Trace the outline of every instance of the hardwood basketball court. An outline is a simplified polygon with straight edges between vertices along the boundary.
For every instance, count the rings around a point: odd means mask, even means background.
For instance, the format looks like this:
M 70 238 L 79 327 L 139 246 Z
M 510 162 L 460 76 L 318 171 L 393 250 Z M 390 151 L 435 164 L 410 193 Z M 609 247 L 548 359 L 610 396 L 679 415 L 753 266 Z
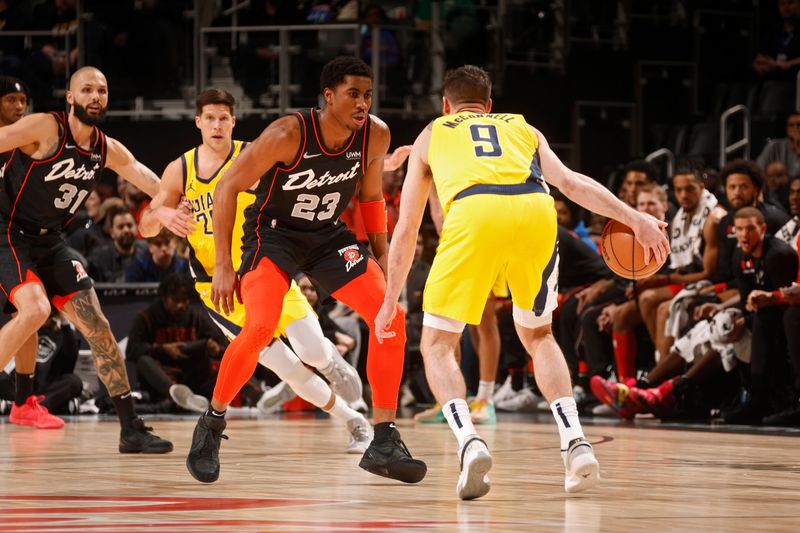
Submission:
M 191 478 L 184 465 L 195 417 L 152 420 L 156 433 L 175 442 L 176 450 L 168 455 L 122 455 L 117 452 L 118 422 L 81 417 L 69 421 L 63 430 L 40 430 L 0 423 L 0 530 L 11 532 L 52 531 L 171 531 L 547 531 L 570 532 L 617 531 L 733 531 L 738 530 L 797 531 L 800 526 L 800 466 L 796 435 L 761 435 L 635 427 L 622 424 L 584 426 L 601 464 L 602 481 L 598 489 L 577 495 L 564 494 L 556 428 L 552 421 L 531 422 L 532 415 L 503 417 L 497 426 L 479 428 L 493 453 L 492 490 L 486 498 L 463 503 L 454 496 L 458 469 L 455 441 L 447 425 L 421 425 L 404 418 L 398 423 L 412 454 L 428 462 L 428 475 L 419 485 L 406 485 L 372 475 L 356 467 L 360 456 L 342 453 L 348 440 L 344 429 L 329 419 L 303 415 L 292 418 L 230 419 L 221 455 L 222 471 L 218 483 L 204 485 Z

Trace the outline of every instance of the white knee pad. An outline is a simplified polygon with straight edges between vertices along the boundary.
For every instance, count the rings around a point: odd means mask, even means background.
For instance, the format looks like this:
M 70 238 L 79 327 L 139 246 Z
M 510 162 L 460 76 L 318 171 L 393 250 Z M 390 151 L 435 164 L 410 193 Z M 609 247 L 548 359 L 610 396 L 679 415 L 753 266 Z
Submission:
M 332 343 L 324 337 L 319 321 L 314 315 L 310 314 L 293 322 L 287 326 L 285 331 L 294 351 L 303 362 L 318 369 L 326 367 L 330 362 L 333 355 L 331 350 L 336 350 Z
M 277 340 L 260 354 L 259 361 L 262 365 L 271 370 L 290 386 L 295 393 L 307 401 L 320 408 L 325 406 L 330 400 L 331 390 L 327 383 L 304 366 L 302 361 L 281 341 Z
M 524 309 L 515 305 L 513 305 L 512 315 L 515 323 L 516 323 L 523 327 L 531 329 L 535 329 L 552 323 L 552 312 L 548 312 L 540 316 L 538 316 L 531 310 Z

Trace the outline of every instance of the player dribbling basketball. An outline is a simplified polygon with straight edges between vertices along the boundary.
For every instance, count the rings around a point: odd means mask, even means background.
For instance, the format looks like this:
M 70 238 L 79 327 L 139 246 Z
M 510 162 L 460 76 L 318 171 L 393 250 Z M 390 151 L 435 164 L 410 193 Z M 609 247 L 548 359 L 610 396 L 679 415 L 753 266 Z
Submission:
M 446 74 L 443 87 L 443 116 L 433 121 L 418 137 L 412 150 L 402 194 L 400 215 L 390 248 L 387 288 L 384 303 L 374 322 L 377 337 L 391 337 L 390 327 L 398 299 L 411 265 L 419 227 L 433 180 L 445 214 L 442 235 L 425 288 L 423 329 L 420 347 L 429 383 L 459 444 L 461 471 L 456 492 L 462 500 L 483 496 L 491 489 L 487 474 L 493 462 L 485 442 L 479 438 L 470 419 L 462 374 L 455 363 L 454 350 L 466 323 L 478 324 L 488 292 L 499 275 L 506 276 L 514 304 L 513 315 L 518 335 L 533 358 L 537 383 L 549 402 L 558 427 L 565 470 L 565 491 L 576 492 L 592 488 L 599 478 L 599 465 L 581 429 L 566 362 L 551 332 L 551 314 L 556 305 L 557 253 L 556 213 L 545 181 L 554 185 L 575 202 L 606 216 L 616 218 L 633 228 L 643 248 L 663 261 L 670 247 L 661 229 L 666 224 L 632 209 L 591 178 L 569 170 L 550 149 L 545 138 L 520 115 L 491 113 L 491 82 L 486 71 L 474 66 L 464 66 Z

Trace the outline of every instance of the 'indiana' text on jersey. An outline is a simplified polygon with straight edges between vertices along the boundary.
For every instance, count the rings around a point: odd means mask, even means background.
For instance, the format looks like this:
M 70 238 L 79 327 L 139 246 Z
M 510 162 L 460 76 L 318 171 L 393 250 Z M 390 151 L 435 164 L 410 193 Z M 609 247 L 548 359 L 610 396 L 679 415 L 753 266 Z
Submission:
M 194 232 L 187 237 L 190 247 L 190 266 L 193 277 L 199 282 L 210 282 L 214 273 L 215 261 L 215 252 L 212 223 L 213 211 L 213 195 L 217 183 L 222 175 L 230 166 L 246 146 L 243 141 L 234 140 L 231 144 L 230 152 L 225 160 L 214 173 L 206 177 L 199 176 L 199 148 L 197 147 L 184 153 L 181 158 L 183 177 L 183 195 L 191 203 L 194 217 L 197 224 Z M 253 201 L 254 195 L 249 190 L 238 194 L 232 241 L 232 259 L 234 267 L 237 271 L 241 263 L 241 244 L 243 235 L 244 209 Z
M 333 152 L 324 147 L 319 128 L 319 118 L 315 109 L 295 113 L 302 132 L 300 149 L 291 165 L 286 168 L 276 164 L 263 175 L 256 191 L 257 199 L 246 211 L 247 224 L 246 233 L 266 231 L 272 224 L 298 230 L 315 230 L 335 223 L 350 201 L 364 172 L 367 155 L 370 122 L 352 134 L 341 150 Z
M 88 151 L 80 148 L 72 136 L 65 114 L 61 112 L 55 112 L 51 115 L 56 119 L 59 129 L 59 142 L 55 153 L 44 159 L 33 159 L 19 149 L 12 151 L 6 166 L 0 192 L 0 221 L 20 226 L 23 231 L 59 230 L 72 218 L 94 187 L 104 166 L 106 157 L 106 143 L 104 134 L 96 127 L 94 146 Z

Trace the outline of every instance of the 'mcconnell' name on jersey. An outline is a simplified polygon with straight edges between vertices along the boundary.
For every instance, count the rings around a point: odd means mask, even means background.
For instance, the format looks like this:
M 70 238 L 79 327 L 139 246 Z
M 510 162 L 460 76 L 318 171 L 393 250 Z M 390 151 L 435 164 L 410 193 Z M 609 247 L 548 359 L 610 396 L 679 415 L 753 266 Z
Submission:
M 73 216 L 95 186 L 105 163 L 106 149 L 104 134 L 97 129 L 95 143 L 91 150 L 84 150 L 78 147 L 71 134 L 64 113 L 52 113 L 59 123 L 60 137 L 56 153 L 48 158 L 37 160 L 31 158 L 19 149 L 12 153 L 6 165 L 0 192 L 0 221 L 8 222 L 24 231 L 49 230 L 59 230 Z
M 369 130 L 368 125 L 355 132 L 345 144 L 344 148 L 335 153 L 323 149 L 319 142 L 318 117 L 313 109 L 295 115 L 300 123 L 304 138 L 300 145 L 305 148 L 297 156 L 293 168 L 285 169 L 277 165 L 263 175 L 257 189 L 257 199 L 246 211 L 248 224 L 244 231 L 263 231 L 272 224 L 298 230 L 314 230 L 334 224 L 348 205 L 356 190 L 359 180 L 363 176 Z

